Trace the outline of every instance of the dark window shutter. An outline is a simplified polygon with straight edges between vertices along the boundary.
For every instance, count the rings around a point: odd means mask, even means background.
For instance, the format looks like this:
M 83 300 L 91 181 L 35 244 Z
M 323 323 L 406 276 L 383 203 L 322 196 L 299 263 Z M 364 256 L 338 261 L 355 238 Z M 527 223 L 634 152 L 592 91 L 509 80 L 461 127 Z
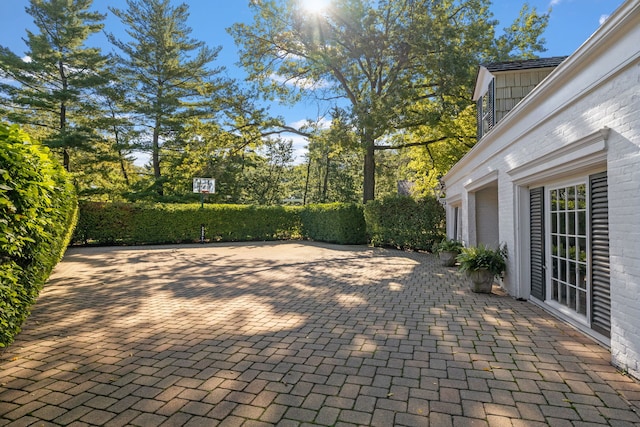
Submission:
M 544 240 L 545 242 L 544 231 L 544 187 L 530 189 L 530 235 L 531 271 L 531 295 L 539 300 L 544 301 L 546 296 L 545 273 L 544 265 L 545 257 Z
M 609 232 L 608 209 L 608 196 L 607 173 L 605 172 L 590 176 L 591 218 L 591 249 L 592 269 L 591 274 L 592 304 L 591 323 L 592 329 L 608 337 L 610 336 L 611 322 L 610 264 L 609 255 Z
M 480 97 L 477 102 L 477 139 L 479 140 L 482 138 L 483 134 L 483 97 Z
M 486 95 L 487 96 L 486 109 L 484 113 L 486 118 L 487 126 L 487 130 L 494 128 L 495 122 L 495 79 L 492 79 L 489 85 L 489 88 Z

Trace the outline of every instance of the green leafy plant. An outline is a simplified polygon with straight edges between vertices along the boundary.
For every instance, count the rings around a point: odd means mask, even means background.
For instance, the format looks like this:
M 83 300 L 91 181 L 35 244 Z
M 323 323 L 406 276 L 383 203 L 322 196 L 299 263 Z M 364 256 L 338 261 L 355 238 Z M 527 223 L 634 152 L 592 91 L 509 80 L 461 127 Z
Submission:
M 389 246 L 402 249 L 423 250 L 431 249 L 435 241 L 441 240 L 444 233 L 444 221 L 445 215 L 444 210 L 435 197 L 427 197 L 420 199 L 415 199 L 405 196 L 392 196 L 379 200 L 368 201 L 364 210 L 368 236 L 373 246 Z
M 122 244 L 190 243 L 200 241 L 201 226 L 205 227 L 205 240 L 210 241 L 236 241 L 281 240 L 307 238 L 314 240 L 344 244 L 358 244 L 366 242 L 364 219 L 361 206 L 354 204 L 340 204 L 309 205 L 304 207 L 206 204 L 203 208 L 198 204 L 124 203 L 109 203 L 84 201 L 80 203 L 80 218 L 74 237 L 74 243 L 106 245 Z
M 366 227 L 362 205 L 346 203 L 332 203 L 330 204 L 317 204 L 305 206 L 300 212 L 303 236 L 309 239 L 342 244 L 361 244 L 366 242 Z
M 463 248 L 461 252 L 457 257 L 457 260 L 460 264 L 460 271 L 467 273 L 484 269 L 488 270 L 494 277 L 498 277 L 506 270 L 507 250 L 506 245 L 502 245 L 498 248 L 494 249 L 485 245 L 479 245 L 479 246 Z
M 10 126 L 0 122 L 0 348 L 12 342 L 51 271 L 64 254 L 77 218 L 77 200 L 70 176 L 52 158 L 48 149 L 30 141 L 30 137 L 16 125 Z
M 462 242 L 452 239 L 445 239 L 433 245 L 432 250 L 434 253 L 447 252 L 451 252 L 460 253 L 464 246 L 463 246 Z
M 108 203 L 84 201 L 80 203 L 80 218 L 73 241 L 80 244 L 112 245 L 174 243 L 188 243 L 200 241 L 201 226 L 205 227 L 205 240 L 210 241 L 241 241 L 278 240 L 300 238 L 300 207 L 206 204 L 202 209 L 199 204 L 124 203 Z

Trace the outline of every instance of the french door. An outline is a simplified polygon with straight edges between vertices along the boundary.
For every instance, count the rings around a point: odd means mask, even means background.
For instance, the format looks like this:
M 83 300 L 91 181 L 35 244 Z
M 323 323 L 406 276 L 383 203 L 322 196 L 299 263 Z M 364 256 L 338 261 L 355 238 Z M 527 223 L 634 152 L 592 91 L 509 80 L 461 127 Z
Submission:
M 587 182 L 581 182 L 549 189 L 548 241 L 550 250 L 548 254 L 550 268 L 548 272 L 549 276 L 547 294 L 550 299 L 572 315 L 586 321 L 590 315 L 590 301 L 591 289 L 587 272 L 590 270 L 588 241 Z
M 608 213 L 608 187 L 606 171 L 574 181 L 551 186 L 530 188 L 530 252 L 531 296 L 594 330 L 605 337 L 610 337 L 611 302 Z

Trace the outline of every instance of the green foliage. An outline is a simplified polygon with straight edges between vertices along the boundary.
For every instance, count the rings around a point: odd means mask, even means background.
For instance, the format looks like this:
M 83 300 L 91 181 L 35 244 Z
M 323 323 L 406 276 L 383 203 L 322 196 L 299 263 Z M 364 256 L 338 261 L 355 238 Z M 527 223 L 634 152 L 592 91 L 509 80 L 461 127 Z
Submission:
M 456 240 L 450 239 L 445 239 L 433 245 L 432 251 L 436 253 L 441 252 L 453 252 L 460 253 L 463 248 L 462 242 Z
M 405 196 L 391 196 L 379 200 L 369 201 L 365 206 L 364 213 L 367 226 L 367 232 L 372 244 L 378 246 L 390 246 L 404 249 L 427 250 L 432 248 L 434 241 L 440 240 L 444 232 L 444 221 L 445 213 L 443 208 L 434 197 L 426 197 L 418 200 Z
M 8 345 L 19 331 L 22 323 L 29 313 L 30 306 L 34 303 L 43 285 L 56 263 L 60 260 L 69 241 L 77 216 L 77 203 L 73 185 L 62 167 L 52 160 L 48 149 L 31 143 L 28 135 L 15 126 L 10 126 L 0 123 L 0 348 Z
M 73 239 L 74 243 L 107 245 L 122 244 L 190 243 L 200 241 L 201 225 L 205 226 L 205 240 L 210 241 L 234 241 L 279 240 L 302 238 L 344 244 L 361 244 L 366 242 L 363 208 L 357 204 L 338 203 L 300 207 L 296 206 L 269 206 L 205 204 L 203 209 L 199 204 L 108 203 L 83 201 L 80 205 L 80 217 Z
M 334 203 L 330 204 L 325 204 L 307 205 L 300 212 L 303 236 L 310 239 L 341 244 L 361 244 L 366 242 L 366 227 L 363 213 L 363 209 L 361 205 L 346 203 Z
M 300 237 L 299 207 L 236 205 L 221 205 L 205 204 L 203 209 L 199 204 L 136 204 L 89 202 L 80 202 L 80 218 L 73 241 L 82 244 L 147 244 L 200 242 L 201 225 L 205 226 L 205 240 L 210 241 L 243 241 L 288 239 Z
M 333 2 L 320 14 L 311 14 L 305 11 L 302 2 L 295 0 L 253 1 L 249 4 L 254 11 L 254 22 L 236 24 L 229 30 L 240 48 L 240 60 L 252 80 L 264 91 L 266 97 L 277 97 L 290 101 L 297 101 L 303 96 L 324 100 L 335 106 L 336 98 L 343 98 L 345 125 L 355 130 L 364 160 L 363 201 L 372 200 L 375 194 L 376 164 L 375 153 L 384 147 L 380 145 L 420 125 L 437 126 L 443 116 L 453 117 L 470 104 L 469 97 L 478 64 L 495 58 L 521 54 L 527 56 L 544 47 L 540 35 L 548 20 L 548 14 L 538 14 L 535 9 L 524 8 L 518 20 L 506 30 L 506 36 L 495 39 L 495 27 L 498 23 L 490 15 L 491 0 L 457 0 L 449 1 L 415 0 L 377 1 L 366 0 Z
M 212 118 L 212 100 L 216 98 L 216 93 L 225 83 L 219 78 L 214 78 L 223 70 L 208 67 L 216 58 L 222 47 L 210 48 L 204 42 L 195 40 L 190 36 L 192 29 L 187 25 L 188 5 L 184 3 L 175 6 L 168 0 L 128 0 L 126 10 L 110 7 L 110 11 L 125 25 L 129 39 L 124 41 L 108 33 L 108 38 L 118 49 L 116 74 L 127 88 L 127 96 L 137 102 L 126 107 L 126 112 L 140 119 L 139 125 L 147 126 L 150 130 L 140 145 L 150 153 L 156 190 L 162 196 L 164 183 L 161 166 L 165 151 L 161 149 L 164 145 L 180 150 L 182 146 L 184 125 L 188 118 L 201 117 Z
M 26 10 L 34 19 L 35 31 L 27 31 L 26 43 L 30 60 L 26 61 L 5 47 L 0 47 L 0 73 L 4 78 L 0 80 L 0 91 L 3 95 L 3 104 L 10 106 L 5 115 L 11 122 L 33 125 L 40 129 L 46 129 L 39 140 L 62 154 L 65 168 L 71 170 L 71 153 L 83 152 L 87 155 L 93 152 L 90 143 L 97 139 L 92 120 L 97 109 L 95 92 L 98 87 L 106 83 L 103 71 L 106 59 L 97 48 L 86 47 L 86 41 L 90 36 L 102 30 L 105 15 L 92 11 L 92 0 L 32 0 Z
M 476 247 L 463 248 L 461 253 L 456 258 L 460 265 L 460 272 L 467 272 L 476 271 L 482 269 L 486 269 L 496 277 L 501 275 L 506 269 L 507 249 L 505 244 L 496 249 L 484 245 L 480 245 Z

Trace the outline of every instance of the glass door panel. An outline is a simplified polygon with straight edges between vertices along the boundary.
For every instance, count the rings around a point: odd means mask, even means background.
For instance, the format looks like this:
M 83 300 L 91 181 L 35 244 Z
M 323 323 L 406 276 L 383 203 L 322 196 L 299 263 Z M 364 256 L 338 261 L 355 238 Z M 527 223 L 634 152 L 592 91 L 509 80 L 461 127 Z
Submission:
M 589 299 L 589 287 L 587 281 L 587 255 L 586 251 L 587 233 L 586 183 L 578 184 L 549 190 L 550 203 L 549 228 L 549 241 L 551 245 L 551 267 L 549 284 L 551 288 L 548 294 L 553 301 L 565 307 L 578 316 L 586 318 Z

